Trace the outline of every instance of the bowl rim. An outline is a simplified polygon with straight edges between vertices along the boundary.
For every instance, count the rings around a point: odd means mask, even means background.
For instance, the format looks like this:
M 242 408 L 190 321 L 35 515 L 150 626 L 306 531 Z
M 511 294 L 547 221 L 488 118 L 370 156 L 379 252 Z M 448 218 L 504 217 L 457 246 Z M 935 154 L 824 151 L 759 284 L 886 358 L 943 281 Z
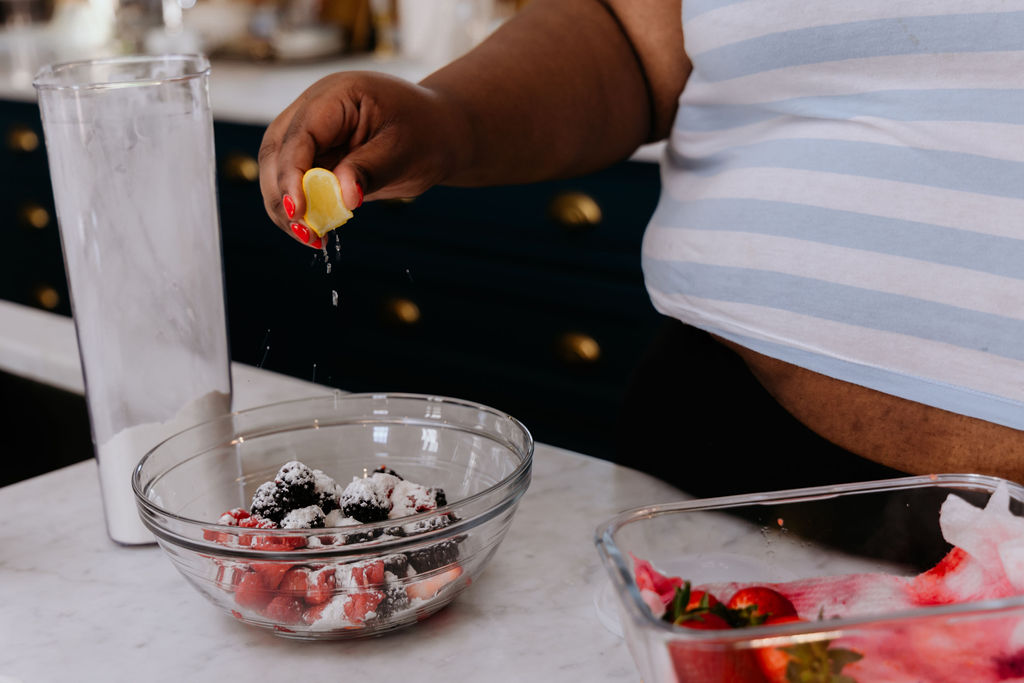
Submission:
M 777 639 L 804 634 L 815 634 L 815 639 L 833 639 L 854 628 L 876 628 L 888 624 L 955 615 L 960 618 L 1018 611 L 1024 608 L 1024 592 L 1012 597 L 962 602 L 946 605 L 920 606 L 881 615 L 830 618 L 826 621 L 789 622 L 718 631 L 689 629 L 670 624 L 654 616 L 641 596 L 631 570 L 631 564 L 614 539 L 615 532 L 627 524 L 658 516 L 682 511 L 719 510 L 748 505 L 800 502 L 819 500 L 851 494 L 959 485 L 993 493 L 999 485 L 1006 485 L 1013 501 L 1024 502 L 1024 487 L 1011 481 L 993 476 L 965 473 L 945 473 L 772 491 L 710 498 L 694 499 L 636 507 L 623 511 L 601 523 L 595 531 L 594 541 L 599 555 L 613 585 L 617 601 L 624 614 L 642 629 L 654 629 L 662 640 L 669 639 L 724 646 L 764 647 L 778 644 Z
M 223 421 L 258 413 L 269 413 L 296 404 L 374 399 L 396 399 L 448 404 L 485 412 L 499 419 L 507 420 L 524 436 L 525 447 L 520 461 L 508 475 L 479 492 L 427 511 L 394 519 L 348 526 L 311 529 L 252 529 L 250 534 L 273 537 L 318 537 L 341 531 L 348 534 L 394 526 L 399 519 L 405 524 L 439 515 L 457 508 L 471 505 L 505 487 L 512 492 L 471 517 L 461 519 L 444 527 L 409 536 L 378 541 L 374 540 L 350 544 L 300 548 L 284 551 L 225 546 L 216 542 L 185 537 L 152 523 L 144 516 L 143 521 L 157 537 L 169 540 L 177 546 L 205 553 L 214 548 L 220 555 L 250 558 L 257 555 L 262 559 L 307 558 L 325 555 L 335 557 L 343 553 L 357 559 L 359 555 L 374 556 L 393 547 L 407 548 L 411 544 L 427 543 L 478 526 L 513 505 L 525 494 L 526 486 L 519 486 L 525 478 L 528 485 L 536 444 L 527 426 L 510 414 L 482 403 L 440 395 L 406 392 L 367 392 L 351 393 L 335 390 L 331 393 L 269 403 L 223 414 L 196 424 L 170 435 L 151 448 L 133 468 L 132 487 L 137 506 L 190 528 L 238 534 L 240 527 L 199 520 L 173 513 L 150 500 L 143 492 L 141 476 L 144 467 L 152 455 L 171 441 Z M 282 425 L 289 430 L 324 427 L 320 419 L 315 419 L 305 428 L 298 422 Z M 242 435 L 234 428 L 220 445 L 230 444 Z M 279 431 L 262 429 L 256 436 Z M 211 446 L 202 452 L 206 452 L 217 446 Z M 520 451 L 508 444 L 515 453 Z

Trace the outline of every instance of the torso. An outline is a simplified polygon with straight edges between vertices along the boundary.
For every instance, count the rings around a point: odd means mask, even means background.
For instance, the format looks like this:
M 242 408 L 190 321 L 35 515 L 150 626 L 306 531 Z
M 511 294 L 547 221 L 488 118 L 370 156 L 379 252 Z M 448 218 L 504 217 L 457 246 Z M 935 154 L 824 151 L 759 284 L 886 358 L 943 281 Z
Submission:
M 682 3 L 687 53 L 692 65 L 663 163 L 663 196 L 646 232 L 643 251 L 645 282 L 658 311 L 727 340 L 778 402 L 810 429 L 861 457 L 910 473 L 979 472 L 1024 481 L 1024 153 L 1020 71 L 1024 64 L 1024 0 L 970 0 L 847 3 L 824 0 L 811 12 L 798 0 L 755 3 L 696 0 Z
M 1024 432 L 981 420 L 942 410 L 828 377 L 761 354 L 721 339 L 740 356 L 765 388 L 796 418 L 820 435 L 858 455 L 899 470 L 914 474 L 965 472 L 993 475 L 1024 483 Z

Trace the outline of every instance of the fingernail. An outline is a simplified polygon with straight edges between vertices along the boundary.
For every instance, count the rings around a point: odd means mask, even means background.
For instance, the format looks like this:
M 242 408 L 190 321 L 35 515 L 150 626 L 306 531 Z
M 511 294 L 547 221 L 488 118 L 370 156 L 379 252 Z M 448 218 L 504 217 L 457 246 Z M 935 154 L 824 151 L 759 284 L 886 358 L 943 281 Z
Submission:
M 355 209 L 362 205 L 363 201 L 364 193 L 363 189 L 357 181 L 356 188 L 358 192 L 358 198 Z
M 293 233 L 299 240 L 305 244 L 308 244 L 310 235 L 309 229 L 305 226 L 299 223 L 291 223 L 290 228 Z
M 290 196 L 290 195 L 285 194 L 282 199 L 282 204 L 288 218 L 293 218 L 295 214 L 295 209 L 296 209 L 294 201 Z
M 321 249 L 323 245 L 322 238 L 318 236 L 309 244 L 312 248 Z

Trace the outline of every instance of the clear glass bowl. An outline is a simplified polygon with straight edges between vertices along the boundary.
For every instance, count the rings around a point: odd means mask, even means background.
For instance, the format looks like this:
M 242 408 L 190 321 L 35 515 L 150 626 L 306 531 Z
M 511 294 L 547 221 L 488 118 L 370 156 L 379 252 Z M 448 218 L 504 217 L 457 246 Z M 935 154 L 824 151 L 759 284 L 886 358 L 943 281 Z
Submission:
M 158 445 L 141 460 L 132 479 L 140 516 L 179 571 L 206 598 L 241 621 L 297 639 L 341 639 L 372 635 L 412 625 L 447 605 L 479 575 L 503 539 L 521 498 L 529 486 L 534 443 L 527 429 L 513 417 L 483 405 L 441 397 L 403 394 L 340 394 L 285 402 L 227 415 L 179 433 Z M 217 523 L 224 511 L 249 507 L 255 488 L 274 477 L 281 465 L 296 459 L 333 477 L 341 486 L 384 465 L 409 481 L 445 490 L 448 505 L 401 518 L 400 525 L 416 530 L 400 536 L 395 519 L 332 529 L 254 529 Z
M 982 508 L 1001 484 L 1009 491 L 1008 517 L 1024 515 L 1024 488 L 991 476 L 944 474 L 690 501 L 637 508 L 620 514 L 597 527 L 596 545 L 612 584 L 597 601 L 598 612 L 606 621 L 616 618 L 644 681 L 750 681 L 761 683 L 770 679 L 756 662 L 760 649 L 814 644 L 859 653 L 863 657 L 841 671 L 856 681 L 983 681 L 1024 677 L 1024 594 L 1010 594 L 997 599 L 935 600 L 921 598 L 924 587 L 952 585 L 967 592 L 980 588 L 986 577 L 958 571 L 939 525 L 939 509 L 950 493 Z M 825 608 L 816 614 L 800 614 L 804 621 L 720 630 L 700 630 L 676 626 L 655 617 L 644 601 L 634 577 L 634 558 L 650 561 L 659 572 L 722 591 L 716 598 L 727 601 L 731 590 L 746 584 L 801 585 L 809 594 L 817 581 L 826 586 Z M 934 568 L 926 577 L 935 584 L 913 579 Z

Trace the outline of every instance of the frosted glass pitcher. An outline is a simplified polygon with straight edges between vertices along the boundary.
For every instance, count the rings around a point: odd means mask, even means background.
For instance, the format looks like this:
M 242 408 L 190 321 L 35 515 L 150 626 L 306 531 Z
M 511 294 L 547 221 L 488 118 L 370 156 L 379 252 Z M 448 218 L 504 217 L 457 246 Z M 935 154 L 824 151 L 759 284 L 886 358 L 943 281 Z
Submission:
M 220 234 L 216 201 L 213 126 L 208 92 L 209 62 L 200 55 L 118 57 L 45 66 L 35 77 L 82 368 L 108 533 L 115 542 L 128 545 L 149 543 L 155 540 L 139 519 L 131 486 L 131 471 L 146 452 L 170 434 L 230 411 L 231 386 Z

